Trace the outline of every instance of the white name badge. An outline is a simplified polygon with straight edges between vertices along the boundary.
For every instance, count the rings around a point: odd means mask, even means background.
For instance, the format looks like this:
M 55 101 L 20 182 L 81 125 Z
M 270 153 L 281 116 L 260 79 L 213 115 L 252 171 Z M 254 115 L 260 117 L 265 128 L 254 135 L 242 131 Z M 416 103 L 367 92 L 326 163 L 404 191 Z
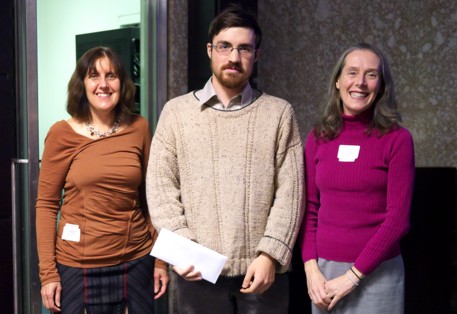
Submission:
M 353 162 L 357 159 L 359 155 L 360 147 L 359 145 L 340 145 L 338 151 L 338 155 L 337 155 L 339 162 Z
M 63 229 L 62 238 L 64 240 L 72 241 L 75 242 L 79 242 L 80 240 L 80 229 L 78 225 L 66 223 Z

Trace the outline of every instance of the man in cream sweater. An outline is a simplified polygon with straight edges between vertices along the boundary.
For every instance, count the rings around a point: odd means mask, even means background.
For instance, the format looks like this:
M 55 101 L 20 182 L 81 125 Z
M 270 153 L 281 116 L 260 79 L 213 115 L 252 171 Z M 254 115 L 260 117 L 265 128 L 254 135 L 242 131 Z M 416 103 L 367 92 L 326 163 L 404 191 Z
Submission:
M 218 15 L 210 25 L 207 49 L 213 75 L 202 89 L 173 99 L 164 106 L 152 143 L 147 175 L 147 198 L 152 221 L 157 230 L 165 228 L 225 255 L 228 259 L 216 284 L 202 280 L 200 272 L 191 265 L 183 268 L 172 267 L 177 274 L 176 288 L 180 313 L 282 313 L 288 313 L 288 270 L 294 245 L 303 214 L 302 198 L 304 179 L 302 144 L 293 108 L 284 100 L 253 89 L 248 82 L 258 57 L 262 34 L 255 17 L 238 7 L 230 7 Z

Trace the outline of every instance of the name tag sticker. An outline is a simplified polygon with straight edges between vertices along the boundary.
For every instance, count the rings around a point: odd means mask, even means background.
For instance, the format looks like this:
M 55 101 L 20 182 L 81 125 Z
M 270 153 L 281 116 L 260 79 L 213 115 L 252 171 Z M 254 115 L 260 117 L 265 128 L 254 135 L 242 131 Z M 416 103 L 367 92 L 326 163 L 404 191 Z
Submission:
M 78 225 L 66 223 L 63 229 L 62 238 L 64 240 L 72 241 L 75 242 L 79 242 L 80 240 L 80 229 Z
M 360 147 L 359 145 L 340 145 L 338 151 L 338 155 L 337 155 L 339 162 L 353 162 L 357 159 L 359 155 Z

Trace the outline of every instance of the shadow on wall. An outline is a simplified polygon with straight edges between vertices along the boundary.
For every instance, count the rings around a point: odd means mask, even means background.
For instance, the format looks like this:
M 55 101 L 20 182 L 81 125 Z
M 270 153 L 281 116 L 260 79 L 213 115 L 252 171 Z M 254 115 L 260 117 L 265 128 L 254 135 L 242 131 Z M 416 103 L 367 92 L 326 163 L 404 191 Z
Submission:
M 427 314 L 431 313 L 442 314 L 451 313 L 451 302 L 456 299 L 456 290 L 457 283 L 453 275 L 453 250 L 455 250 L 455 229 L 457 188 L 456 183 L 456 168 L 448 168 L 429 167 L 425 168 L 416 168 L 416 177 L 414 194 L 411 213 L 411 227 L 409 232 L 402 242 L 402 253 L 405 261 L 406 277 L 406 314 Z
M 401 243 L 405 267 L 405 314 L 442 314 L 457 313 L 457 255 L 456 206 L 457 193 L 456 176 L 456 168 L 416 168 L 416 175 L 411 213 L 411 225 L 410 230 Z M 289 314 L 306 314 L 311 313 L 309 300 L 300 249 L 295 245 L 292 263 L 293 268 L 290 278 L 290 305 Z

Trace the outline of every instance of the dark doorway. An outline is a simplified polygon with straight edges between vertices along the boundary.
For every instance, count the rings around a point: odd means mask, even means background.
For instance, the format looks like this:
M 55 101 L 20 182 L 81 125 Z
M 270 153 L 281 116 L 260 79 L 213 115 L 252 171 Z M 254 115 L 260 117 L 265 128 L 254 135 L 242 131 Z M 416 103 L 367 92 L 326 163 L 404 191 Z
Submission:
M 190 91 L 202 88 L 211 75 L 211 71 L 208 57 L 206 51 L 206 45 L 208 42 L 208 28 L 213 18 L 230 4 L 235 3 L 239 4 L 245 9 L 256 15 L 257 15 L 257 0 L 215 0 L 211 1 L 207 0 L 194 0 L 188 2 L 188 90 Z M 250 81 L 252 86 L 256 88 L 256 78 L 257 74 L 256 67 Z
M 15 126 L 16 117 L 15 112 L 16 105 L 15 86 L 15 66 L 14 2 L 11 0 L 2 0 L 2 10 L 0 10 L 0 94 L 2 98 L 2 102 L 0 106 L 0 121 L 2 137 L 2 147 L 0 150 L 0 177 L 2 182 L 0 192 L 0 245 L 2 248 L 2 254 L 0 254 L 0 289 L 0 308 L 3 313 L 13 313 L 13 282 L 12 271 L 13 267 L 12 258 L 12 227 L 11 196 L 11 159 L 16 156 L 15 145 L 16 141 Z

